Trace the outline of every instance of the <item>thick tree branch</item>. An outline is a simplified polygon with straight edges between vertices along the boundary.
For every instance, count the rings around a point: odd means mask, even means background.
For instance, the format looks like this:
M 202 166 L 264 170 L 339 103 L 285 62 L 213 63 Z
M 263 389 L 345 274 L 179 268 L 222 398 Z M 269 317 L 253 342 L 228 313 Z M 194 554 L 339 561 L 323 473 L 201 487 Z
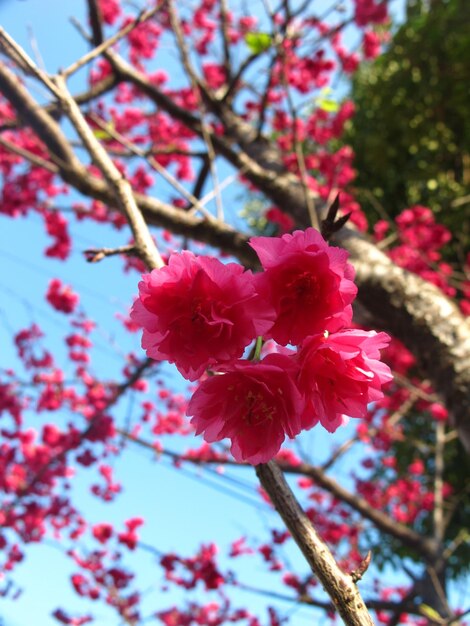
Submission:
M 356 279 L 359 286 L 359 299 L 374 316 L 374 324 L 387 330 L 400 339 L 416 357 L 419 365 L 436 390 L 444 397 L 446 405 L 452 413 L 455 427 L 464 446 L 470 452 L 470 322 L 460 312 L 457 306 L 432 284 L 396 266 L 390 259 L 367 240 L 351 230 L 346 229 L 335 238 L 349 250 L 356 272 Z

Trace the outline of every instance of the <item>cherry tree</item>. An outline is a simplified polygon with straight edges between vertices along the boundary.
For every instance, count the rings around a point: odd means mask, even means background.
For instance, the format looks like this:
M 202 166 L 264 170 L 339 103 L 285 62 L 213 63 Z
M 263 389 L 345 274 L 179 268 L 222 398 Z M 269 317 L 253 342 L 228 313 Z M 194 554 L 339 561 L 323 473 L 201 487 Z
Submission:
M 364 214 L 354 196 L 354 153 L 340 138 L 355 109 L 353 103 L 336 95 L 335 86 L 378 55 L 390 37 L 387 1 L 319 2 L 244 2 L 158 0 L 137 5 L 117 0 L 83 0 L 84 20 L 73 19 L 84 53 L 69 66 L 49 70 L 0 28 L 0 169 L 2 177 L 1 215 L 20 220 L 39 215 L 51 241 L 43 255 L 68 264 L 78 223 L 90 223 L 103 245 L 82 250 L 84 263 L 105 264 L 119 256 L 119 269 L 133 278 L 134 298 L 122 319 L 122 343 L 142 346 L 122 355 L 120 379 L 94 366 L 96 327 L 93 311 L 85 311 L 75 286 L 52 276 L 44 297 L 50 310 L 67 321 L 66 356 L 53 353 L 39 324 L 12 330 L 18 365 L 4 363 L 0 371 L 2 527 L 0 537 L 4 594 L 15 594 L 15 568 L 28 558 L 28 544 L 55 539 L 75 568 L 69 583 L 83 602 L 83 613 L 75 614 L 57 600 L 56 621 L 76 625 L 92 622 L 99 602 L 115 611 L 116 621 L 136 625 L 150 620 L 169 626 L 285 623 L 275 601 L 304 605 L 333 622 L 336 614 L 347 624 L 448 624 L 460 622 L 469 605 L 456 603 L 448 588 L 468 569 L 468 481 L 465 474 L 470 446 L 470 255 L 452 249 L 452 235 L 425 206 L 406 207 L 396 220 Z M 142 516 L 134 510 L 121 526 L 88 520 L 73 487 L 81 474 L 93 475 L 92 495 L 113 507 L 126 476 L 116 476 L 111 459 L 125 456 L 134 445 L 158 459 L 170 459 L 177 472 L 192 466 L 227 477 L 257 475 L 259 505 L 275 509 L 279 516 L 264 538 L 234 537 L 228 553 L 230 569 L 221 561 L 215 541 L 188 555 L 141 542 Z M 145 593 L 126 557 L 151 552 L 163 589 L 184 589 L 183 603 L 155 606 L 150 618 L 141 610 Z M 273 583 L 269 588 L 246 584 L 236 568 L 260 558 Z M 302 439 L 321 429 L 330 448 L 322 455 L 304 453 Z M 236 593 L 244 588 L 266 599 L 267 613 L 257 615 Z M 122 400 L 133 397 L 133 414 L 122 419 Z M 164 374 L 173 363 L 181 376 L 176 385 Z M 111 234 L 121 245 L 106 247 Z M 296 543 L 295 559 L 287 558 Z

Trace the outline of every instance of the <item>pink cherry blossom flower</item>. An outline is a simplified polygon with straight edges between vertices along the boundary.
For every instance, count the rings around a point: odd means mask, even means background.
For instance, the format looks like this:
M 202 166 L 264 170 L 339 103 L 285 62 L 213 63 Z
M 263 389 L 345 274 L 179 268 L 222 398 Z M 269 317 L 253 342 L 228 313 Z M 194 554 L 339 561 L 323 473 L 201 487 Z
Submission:
M 165 359 L 175 364 L 184 377 L 192 381 L 198 379 L 208 366 L 227 362 L 241 357 L 245 348 L 254 338 L 265 333 L 272 324 L 274 312 L 269 304 L 261 301 L 256 292 L 252 272 L 245 272 L 240 265 L 233 263 L 225 265 L 217 259 L 208 257 L 198 257 L 188 251 L 170 256 L 168 266 L 143 276 L 143 281 L 139 283 L 139 297 L 134 304 L 130 317 L 143 328 L 142 346 L 150 357 L 158 360 Z
M 306 402 L 305 410 L 302 420 L 302 428 L 309 428 L 320 422 L 328 431 L 333 432 L 345 422 L 345 417 L 365 417 L 369 403 L 379 400 L 383 397 L 381 387 L 392 379 L 389 367 L 380 361 L 380 354 L 379 350 L 387 346 L 390 339 L 386 333 L 351 329 L 341 331 L 328 336 L 319 334 L 308 338 L 303 344 L 298 355 L 300 370 L 298 380 L 299 389 L 304 394 Z
M 278 354 L 270 354 L 260 362 L 239 361 L 221 369 L 222 374 L 218 374 L 203 381 L 188 404 L 187 414 L 193 416 L 191 422 L 196 427 L 196 434 L 203 434 L 205 441 L 211 443 L 228 437 L 232 440 L 231 451 L 236 460 L 257 464 L 266 462 L 276 455 L 286 435 L 292 438 L 300 432 L 303 401 L 294 381 L 297 370 L 295 361 L 289 356 Z
M 265 271 L 257 276 L 258 288 L 274 307 L 277 313 L 277 319 L 266 337 L 271 337 L 281 344 L 300 344 L 305 337 L 327 330 L 333 332 L 351 323 L 352 315 L 351 303 L 358 291 L 353 281 L 354 275 L 353 267 L 347 262 L 348 253 L 341 249 L 329 246 L 317 230 L 310 228 L 305 231 L 296 231 L 291 234 L 286 234 L 279 238 L 257 237 L 250 239 L 250 245 L 256 250 Z

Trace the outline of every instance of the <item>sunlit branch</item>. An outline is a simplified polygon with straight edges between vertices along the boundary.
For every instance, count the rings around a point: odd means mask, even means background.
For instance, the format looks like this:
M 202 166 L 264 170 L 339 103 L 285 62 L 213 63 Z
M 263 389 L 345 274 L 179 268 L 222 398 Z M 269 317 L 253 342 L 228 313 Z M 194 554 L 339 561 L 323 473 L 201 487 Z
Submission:
M 95 263 L 100 261 L 109 256 L 114 256 L 119 254 L 132 255 L 138 255 L 138 251 L 134 245 L 127 245 L 116 248 L 92 248 L 84 250 L 83 254 L 85 255 L 87 261 L 91 263 Z
M 134 238 L 135 244 L 140 254 L 150 268 L 162 267 L 164 263 L 152 239 L 141 212 L 136 203 L 130 184 L 120 173 L 102 146 L 85 120 L 78 106 L 68 91 L 63 77 L 59 76 L 54 79 L 58 89 L 58 97 L 68 117 L 78 133 L 96 165 L 99 167 L 110 186 L 115 197 L 117 205 L 127 217 Z
M 286 481 L 280 468 L 274 461 L 256 466 L 256 472 L 261 483 L 303 554 L 313 573 L 317 576 L 333 602 L 335 608 L 348 626 L 372 626 L 373 622 L 351 574 L 346 574 L 340 569 L 328 547 L 320 538 L 309 519 L 303 511 Z
M 16 63 L 21 70 L 25 73 L 33 76 L 39 80 L 52 94 L 56 95 L 56 88 L 53 82 L 47 74 L 41 69 L 35 63 L 24 50 L 21 46 L 19 46 L 13 38 L 0 26 L 0 48 L 6 56 Z
M 437 542 L 442 542 L 445 534 L 444 512 L 443 508 L 444 504 L 443 490 L 444 486 L 444 481 L 443 477 L 444 473 L 445 432 L 445 423 L 438 420 L 435 424 L 435 435 L 436 439 L 434 459 L 435 470 L 434 483 L 434 508 L 433 510 L 434 536 Z

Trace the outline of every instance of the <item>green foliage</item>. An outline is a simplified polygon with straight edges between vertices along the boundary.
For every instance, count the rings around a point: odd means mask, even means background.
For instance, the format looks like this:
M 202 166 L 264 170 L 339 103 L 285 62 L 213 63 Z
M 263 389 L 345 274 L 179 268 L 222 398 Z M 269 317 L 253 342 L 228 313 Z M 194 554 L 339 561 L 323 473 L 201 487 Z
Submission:
M 265 215 L 268 205 L 265 199 L 252 193 L 251 192 L 248 198 L 244 200 L 242 209 L 239 213 L 239 217 L 243 219 L 249 228 L 251 233 L 262 236 L 274 236 L 276 233 L 277 227 L 268 221 Z
M 352 96 L 358 110 L 345 138 L 354 148 L 356 155 L 358 197 L 367 213 L 376 220 L 378 202 L 392 217 L 413 204 L 427 205 L 438 215 L 437 219 L 459 234 L 464 245 L 470 243 L 470 117 L 468 113 L 470 87 L 470 2 L 466 0 L 442 0 L 430 3 L 432 8 L 426 11 L 419 2 L 414 4 L 407 22 L 398 30 L 387 52 L 372 63 L 364 66 L 355 79 Z
M 272 44 L 272 37 L 268 33 L 264 33 L 260 32 L 256 33 L 250 32 L 245 35 L 245 42 L 250 50 L 252 54 L 260 54 L 264 52 L 270 48 Z
M 333 99 L 329 97 L 332 90 L 330 88 L 326 88 L 321 91 L 320 97 L 315 100 L 316 107 L 328 113 L 337 113 L 340 107 L 339 103 Z

